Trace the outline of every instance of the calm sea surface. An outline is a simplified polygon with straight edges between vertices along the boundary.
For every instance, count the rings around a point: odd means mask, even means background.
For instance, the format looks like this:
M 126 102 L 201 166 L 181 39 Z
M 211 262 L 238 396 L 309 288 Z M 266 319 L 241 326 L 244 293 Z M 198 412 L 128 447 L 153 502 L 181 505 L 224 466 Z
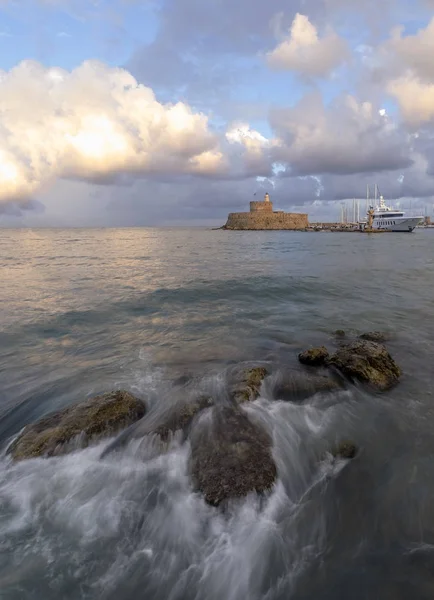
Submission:
M 434 597 L 434 230 L 420 230 L 408 235 L 313 234 L 292 232 L 229 232 L 198 229 L 98 229 L 90 230 L 0 230 L 0 540 L 0 598 L 4 600 L 117 599 L 187 600 L 430 599 Z M 327 403 L 317 396 L 301 405 L 261 398 L 248 408 L 262 414 L 272 429 L 279 481 L 264 506 L 250 497 L 224 514 L 209 507 L 192 491 L 188 471 L 189 446 L 174 443 L 167 452 L 143 462 L 131 445 L 115 456 L 99 459 L 109 441 L 63 457 L 12 464 L 4 454 L 5 447 L 24 425 L 50 412 L 103 391 L 124 387 L 152 404 L 169 403 L 173 390 L 187 379 L 219 383 L 230 365 L 259 360 L 297 369 L 297 353 L 312 344 L 324 344 L 333 349 L 336 328 L 355 334 L 379 329 L 392 335 L 388 348 L 405 373 L 399 386 L 385 395 L 373 395 L 354 387 Z M 337 465 L 323 459 L 325 444 L 342 437 L 352 439 L 361 449 L 356 460 Z

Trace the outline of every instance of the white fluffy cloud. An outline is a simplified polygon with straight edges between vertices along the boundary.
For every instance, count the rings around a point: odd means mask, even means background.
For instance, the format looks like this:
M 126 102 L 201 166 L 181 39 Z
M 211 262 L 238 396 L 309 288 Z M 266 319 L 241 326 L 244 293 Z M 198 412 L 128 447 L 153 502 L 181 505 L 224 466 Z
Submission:
M 53 68 L 46 68 L 35 62 L 27 61 L 8 72 L 0 72 L 0 201 L 25 200 L 54 178 L 62 177 L 77 178 L 103 182 L 114 178 L 119 174 L 153 174 L 168 171 L 175 174 L 187 173 L 205 176 L 224 173 L 228 168 L 228 162 L 219 148 L 219 140 L 210 130 L 207 117 L 202 114 L 195 114 L 187 104 L 162 105 L 157 101 L 152 90 L 141 85 L 125 70 L 110 67 L 98 62 L 86 62 L 71 72 Z
M 279 144 L 279 140 L 269 139 L 250 127 L 247 123 L 239 122 L 231 125 L 225 135 L 226 139 L 230 146 L 238 150 L 231 152 L 234 161 L 241 157 L 243 167 L 235 169 L 239 172 L 243 172 L 245 176 L 263 176 L 267 177 L 272 175 L 272 163 L 271 152 L 272 148 Z
M 312 24 L 307 16 L 297 13 L 292 23 L 288 37 L 281 42 L 275 49 L 267 54 L 267 61 L 270 67 L 277 70 L 292 70 L 308 76 L 326 76 L 348 58 L 348 48 L 346 42 L 332 31 L 327 32 L 325 36 L 320 38 L 317 28 Z

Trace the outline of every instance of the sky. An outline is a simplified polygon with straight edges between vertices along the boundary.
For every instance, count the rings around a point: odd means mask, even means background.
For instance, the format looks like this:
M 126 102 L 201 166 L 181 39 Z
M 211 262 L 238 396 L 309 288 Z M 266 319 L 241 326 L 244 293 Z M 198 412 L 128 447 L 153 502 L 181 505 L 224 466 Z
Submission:
M 248 203 L 268 192 L 276 209 L 308 213 L 311 220 L 338 220 L 342 203 L 365 197 L 367 185 L 376 185 L 390 203 L 420 214 L 434 214 L 434 0 L 136 0 L 0 0 L 0 227 L 74 227 L 223 225 L 229 212 L 248 210 Z

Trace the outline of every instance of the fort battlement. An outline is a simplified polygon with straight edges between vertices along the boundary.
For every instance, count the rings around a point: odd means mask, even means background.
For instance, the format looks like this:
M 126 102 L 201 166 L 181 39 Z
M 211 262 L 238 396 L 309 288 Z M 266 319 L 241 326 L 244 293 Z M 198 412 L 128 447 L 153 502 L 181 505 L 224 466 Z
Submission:
M 254 201 L 250 202 L 250 213 L 265 213 L 263 212 L 272 213 L 273 211 L 273 205 L 271 201 L 268 194 L 269 193 L 265 194 L 264 201 Z
M 287 213 L 283 211 L 273 211 L 273 205 L 267 193 L 262 201 L 254 201 L 250 202 L 250 212 L 229 213 L 227 222 L 223 228 L 229 230 L 305 230 L 308 226 L 308 215 L 300 213 Z

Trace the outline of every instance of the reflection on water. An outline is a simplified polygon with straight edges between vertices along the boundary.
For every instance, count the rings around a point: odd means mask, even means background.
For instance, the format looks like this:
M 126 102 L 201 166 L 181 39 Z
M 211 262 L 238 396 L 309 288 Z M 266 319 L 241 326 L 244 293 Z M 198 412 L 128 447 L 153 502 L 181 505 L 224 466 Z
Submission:
M 223 374 L 227 367 L 245 360 L 264 360 L 282 367 L 296 366 L 296 354 L 311 343 L 333 346 L 333 330 L 391 332 L 390 350 L 405 372 L 400 387 L 381 397 L 353 388 L 328 399 L 318 395 L 301 404 L 274 402 L 266 393 L 246 409 L 270 428 L 280 480 L 264 504 L 253 496 L 221 513 L 205 505 L 200 496 L 192 492 L 188 469 L 189 444 L 175 438 L 166 453 L 156 452 L 150 441 L 133 440 L 119 452 L 99 457 L 111 440 L 67 456 L 12 465 L 3 456 L 0 477 L 0 594 L 5 599 L 148 598 L 179 600 L 265 600 L 325 598 L 432 598 L 434 558 L 434 460 L 432 384 L 431 380 L 434 331 L 434 236 L 430 230 L 407 235 L 374 236 L 277 232 L 232 232 L 196 230 L 116 229 L 110 230 L 37 230 L 3 231 L 0 240 L 0 440 L 3 445 L 26 424 L 46 413 L 103 390 L 122 386 L 146 398 L 150 405 L 168 405 L 186 380 L 193 387 L 211 386 L 218 401 L 224 401 Z M 354 462 L 333 461 L 326 448 L 342 437 L 354 440 L 362 450 Z

